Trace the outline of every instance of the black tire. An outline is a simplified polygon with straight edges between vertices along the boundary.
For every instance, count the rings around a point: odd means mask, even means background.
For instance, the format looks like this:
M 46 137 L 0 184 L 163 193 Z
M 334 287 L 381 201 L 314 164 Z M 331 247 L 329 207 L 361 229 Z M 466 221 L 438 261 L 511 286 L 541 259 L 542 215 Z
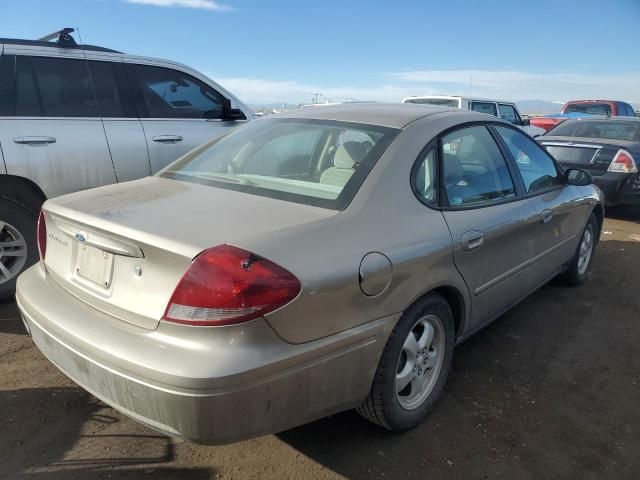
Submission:
M 392 332 L 383 351 L 372 385 L 370 393 L 363 403 L 357 409 L 358 413 L 368 420 L 380 426 L 393 431 L 403 431 L 414 427 L 421 423 L 429 414 L 443 390 L 451 364 L 455 342 L 454 318 L 449 304 L 440 294 L 432 293 L 420 299 L 405 311 Z M 440 320 L 444 336 L 444 352 L 441 365 L 435 379 L 435 383 L 426 397 L 412 409 L 407 409 L 401 404 L 396 391 L 396 376 L 405 342 L 417 323 L 427 316 L 435 316 Z
M 577 286 L 582 284 L 589 278 L 597 244 L 599 239 L 600 227 L 598 220 L 594 213 L 591 214 L 581 234 L 579 243 L 568 270 L 562 275 L 562 279 L 571 286 Z M 581 249 L 585 235 L 589 230 L 592 240 L 592 247 L 586 268 L 581 268 L 580 261 L 580 257 Z
M 20 270 L 8 280 L 3 281 L 0 277 L 0 302 L 13 297 L 15 293 L 17 275 L 35 263 L 39 258 L 36 237 L 36 229 L 37 219 L 36 214 L 24 205 L 9 198 L 2 197 L 0 200 L 0 224 L 3 228 L 0 232 L 0 241 L 9 239 L 11 234 L 5 224 L 7 224 L 13 229 L 17 230 L 24 239 L 26 244 L 26 261 Z M 7 266 L 11 266 L 17 259 L 13 257 L 2 257 L 0 252 L 0 262 Z

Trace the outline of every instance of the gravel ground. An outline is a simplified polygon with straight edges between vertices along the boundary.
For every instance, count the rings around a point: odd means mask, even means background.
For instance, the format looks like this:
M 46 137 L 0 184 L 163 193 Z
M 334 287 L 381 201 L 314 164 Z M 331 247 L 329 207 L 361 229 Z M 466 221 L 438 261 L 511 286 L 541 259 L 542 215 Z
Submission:
M 374 427 L 351 411 L 279 434 L 224 447 L 204 447 L 169 439 L 134 423 L 74 385 L 41 355 L 23 329 L 14 302 L 0 304 L 0 478 L 107 479 L 317 478 L 552 479 L 640 479 L 640 212 L 615 211 L 608 214 L 590 282 L 579 288 L 566 288 L 556 280 L 457 348 L 452 373 L 442 399 L 425 424 L 405 434 L 392 434 Z

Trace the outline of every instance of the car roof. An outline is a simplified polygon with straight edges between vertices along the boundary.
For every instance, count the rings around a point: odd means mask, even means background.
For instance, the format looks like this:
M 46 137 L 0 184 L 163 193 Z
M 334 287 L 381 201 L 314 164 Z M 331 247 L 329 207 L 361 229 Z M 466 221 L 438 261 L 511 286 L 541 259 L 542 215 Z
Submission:
M 448 113 L 458 115 L 462 111 L 456 108 L 414 104 L 396 103 L 345 103 L 345 104 L 311 107 L 278 114 L 273 117 L 283 118 L 320 119 L 359 123 L 400 129 L 421 118 L 432 115 Z M 470 111 L 468 115 L 474 115 Z
M 586 116 L 578 118 L 571 118 L 564 121 L 567 122 L 622 122 L 640 122 L 640 117 L 610 116 L 603 116 L 599 115 L 597 116 Z
M 46 41 L 5 38 L 0 38 L 0 45 L 19 45 L 37 47 L 52 48 L 70 50 L 85 50 L 114 53 L 123 53 L 112 49 L 98 46 L 85 44 L 86 45 L 68 46 L 62 46 L 54 42 Z

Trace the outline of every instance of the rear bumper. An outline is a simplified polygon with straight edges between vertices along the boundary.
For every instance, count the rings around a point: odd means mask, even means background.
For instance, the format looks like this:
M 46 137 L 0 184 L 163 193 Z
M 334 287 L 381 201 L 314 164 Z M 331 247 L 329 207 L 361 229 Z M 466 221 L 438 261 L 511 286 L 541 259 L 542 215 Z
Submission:
M 19 309 L 35 343 L 45 356 L 72 380 L 109 405 L 138 421 L 169 435 L 182 437 L 198 443 L 223 444 L 287 429 L 358 405 L 368 393 L 382 349 L 398 316 L 387 317 L 327 338 L 301 345 L 293 345 L 282 341 L 262 319 L 235 326 L 213 328 L 176 326 L 163 324 L 154 331 L 146 331 L 112 318 L 83 304 L 49 279 L 41 264 L 36 264 L 18 279 L 17 298 Z M 158 349 L 165 354 L 157 357 Z
M 629 174 L 613 172 L 608 172 L 603 175 L 593 176 L 594 184 L 602 190 L 605 196 L 606 203 L 611 205 L 620 204 L 640 204 L 640 174 Z

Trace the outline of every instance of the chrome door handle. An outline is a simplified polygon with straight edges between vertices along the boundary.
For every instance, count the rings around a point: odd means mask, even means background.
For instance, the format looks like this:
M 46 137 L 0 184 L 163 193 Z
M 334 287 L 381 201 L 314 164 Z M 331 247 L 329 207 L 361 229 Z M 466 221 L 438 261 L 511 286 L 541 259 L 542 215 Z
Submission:
M 462 234 L 462 251 L 469 252 L 478 248 L 482 246 L 484 242 L 484 233 L 479 231 L 470 231 Z
M 165 143 L 177 143 L 182 141 L 184 137 L 177 135 L 158 135 L 160 136 L 156 136 L 152 137 L 152 140 L 156 142 Z
M 553 216 L 553 212 L 549 209 L 546 209 L 541 212 L 540 217 L 540 222 L 541 224 L 545 224 L 547 223 L 551 220 Z
M 12 140 L 17 144 L 36 145 L 45 145 L 57 142 L 56 141 L 56 138 L 47 136 L 24 136 L 22 137 L 16 137 Z

